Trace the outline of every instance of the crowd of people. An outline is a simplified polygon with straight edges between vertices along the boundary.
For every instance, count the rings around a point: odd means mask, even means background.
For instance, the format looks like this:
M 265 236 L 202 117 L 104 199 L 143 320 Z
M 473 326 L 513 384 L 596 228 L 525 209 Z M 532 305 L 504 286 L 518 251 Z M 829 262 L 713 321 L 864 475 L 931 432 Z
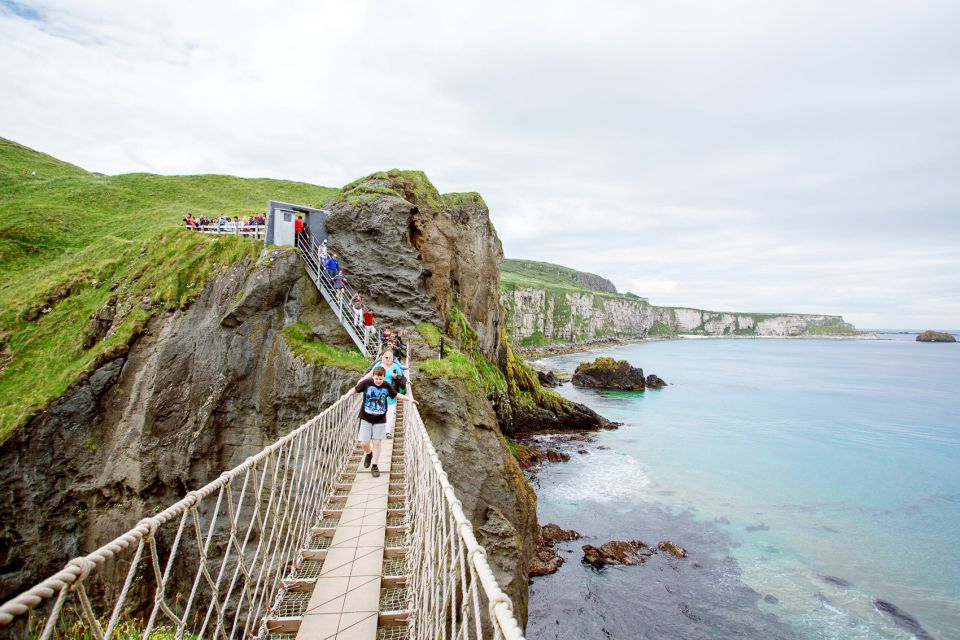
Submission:
M 218 230 L 231 232 L 234 231 L 253 231 L 257 228 L 265 225 L 265 214 L 257 214 L 242 218 L 235 216 L 232 217 L 225 214 L 217 217 L 213 217 L 204 215 L 194 216 L 188 213 L 183 219 L 185 226 L 189 229 L 198 230 L 202 230 L 202 228 L 215 226 Z

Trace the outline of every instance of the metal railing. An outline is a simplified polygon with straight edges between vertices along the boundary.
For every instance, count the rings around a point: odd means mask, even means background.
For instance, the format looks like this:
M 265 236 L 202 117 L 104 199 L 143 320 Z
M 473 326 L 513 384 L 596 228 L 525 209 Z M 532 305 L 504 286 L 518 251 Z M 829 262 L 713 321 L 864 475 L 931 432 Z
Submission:
M 266 235 L 266 225 L 253 225 L 229 222 L 221 225 L 216 223 L 204 225 L 185 225 L 188 230 L 208 234 L 215 234 L 234 235 L 242 237 L 257 239 L 263 239 Z
M 364 326 L 362 314 L 355 309 L 354 301 L 358 300 L 358 292 L 345 281 L 338 295 L 333 279 L 321 263 L 319 255 L 320 247 L 307 236 L 302 233 L 297 235 L 296 244 L 308 274 L 356 345 L 365 356 L 372 357 L 378 353 L 380 345 L 379 338 L 372 329 Z

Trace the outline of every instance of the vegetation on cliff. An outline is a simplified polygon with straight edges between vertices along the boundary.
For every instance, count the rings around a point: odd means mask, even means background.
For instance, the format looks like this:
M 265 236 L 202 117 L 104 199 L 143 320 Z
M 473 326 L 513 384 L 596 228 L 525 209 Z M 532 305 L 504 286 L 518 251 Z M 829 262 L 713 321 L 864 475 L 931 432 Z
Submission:
M 952 334 L 944 332 L 940 332 L 932 330 L 928 330 L 921 333 L 916 337 L 916 341 L 923 342 L 956 342 L 956 338 Z
M 648 300 L 631 293 L 621 294 L 607 290 L 602 286 L 588 286 L 603 278 L 554 264 L 521 260 L 505 260 L 501 280 L 502 300 L 514 332 L 511 336 L 519 347 L 541 347 L 552 343 L 583 342 L 599 338 L 621 337 L 674 336 L 683 333 L 725 336 L 751 336 L 761 334 L 767 324 L 785 323 L 783 335 L 831 336 L 853 336 L 861 333 L 840 317 L 814 314 L 736 312 L 711 311 L 684 307 L 666 307 L 651 305 Z
M 365 372 L 369 364 L 369 360 L 358 351 L 345 351 L 326 344 L 316 338 L 310 325 L 305 322 L 296 322 L 284 328 L 283 333 L 286 341 L 292 352 L 298 357 L 308 363 L 318 366 L 332 366 L 347 370 L 361 373 Z
M 501 288 L 507 290 L 514 286 L 539 288 L 558 291 L 568 291 L 610 294 L 615 297 L 623 296 L 639 299 L 635 294 L 617 294 L 615 287 L 607 280 L 595 274 L 580 272 L 570 268 L 550 263 L 527 260 L 504 259 L 501 269 Z M 607 284 L 597 287 L 589 284 L 602 282 Z
M 189 304 L 221 267 L 257 257 L 260 243 L 231 237 L 210 238 L 181 229 L 181 218 L 188 213 L 225 213 L 241 216 L 263 211 L 269 199 L 283 199 L 319 205 L 338 190 L 288 181 L 217 176 L 97 175 L 0 137 L 0 303 L 0 441 L 98 364 L 124 351 L 132 338 L 143 331 L 149 318 L 160 311 L 177 309 Z

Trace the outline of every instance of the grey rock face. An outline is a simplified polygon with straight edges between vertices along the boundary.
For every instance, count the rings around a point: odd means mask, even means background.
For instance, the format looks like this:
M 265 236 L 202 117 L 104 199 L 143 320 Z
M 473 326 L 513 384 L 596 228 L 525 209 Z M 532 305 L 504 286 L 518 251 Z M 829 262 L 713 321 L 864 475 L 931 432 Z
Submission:
M 298 319 L 285 313 L 304 297 L 306 280 L 295 253 L 272 250 L 255 267 L 240 264 L 223 271 L 188 310 L 156 317 L 124 357 L 108 362 L 78 384 L 0 446 L 0 599 L 4 600 L 59 569 L 70 559 L 90 552 L 120 534 L 161 505 L 166 506 L 262 449 L 332 403 L 354 382 L 355 374 L 306 364 L 291 354 L 280 331 L 286 323 Z
M 490 222 L 487 208 L 476 202 L 453 202 L 427 196 L 405 177 L 391 172 L 392 177 L 366 180 L 355 192 L 365 189 L 389 190 L 402 195 L 376 194 L 362 198 L 349 196 L 333 205 L 325 226 L 330 236 L 328 245 L 339 257 L 350 284 L 363 291 L 380 321 L 396 326 L 410 326 L 425 320 L 445 329 L 455 303 L 478 334 L 481 350 L 493 360 L 499 348 L 502 323 L 499 302 L 499 271 L 502 260 L 502 246 Z
M 614 284 L 605 278 L 594 274 L 582 272 L 578 272 L 577 279 L 583 286 L 594 291 L 612 293 L 618 293 Z

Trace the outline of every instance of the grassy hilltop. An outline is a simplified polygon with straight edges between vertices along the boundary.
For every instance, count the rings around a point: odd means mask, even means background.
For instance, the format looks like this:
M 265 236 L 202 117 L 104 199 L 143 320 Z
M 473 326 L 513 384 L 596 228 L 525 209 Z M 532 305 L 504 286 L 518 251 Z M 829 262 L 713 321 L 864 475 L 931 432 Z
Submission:
M 247 215 L 263 211 L 271 198 L 319 206 L 340 189 L 280 180 L 246 179 L 220 175 L 164 176 L 150 174 L 98 175 L 0 137 L 0 441 L 62 393 L 86 371 L 126 349 L 131 337 L 142 330 L 148 318 L 159 310 L 180 308 L 196 296 L 218 267 L 258 253 L 260 244 L 231 237 L 213 239 L 181 229 L 181 218 L 188 213 Z M 113 333 L 89 348 L 83 348 L 90 319 L 112 299 L 118 300 L 118 318 Z

